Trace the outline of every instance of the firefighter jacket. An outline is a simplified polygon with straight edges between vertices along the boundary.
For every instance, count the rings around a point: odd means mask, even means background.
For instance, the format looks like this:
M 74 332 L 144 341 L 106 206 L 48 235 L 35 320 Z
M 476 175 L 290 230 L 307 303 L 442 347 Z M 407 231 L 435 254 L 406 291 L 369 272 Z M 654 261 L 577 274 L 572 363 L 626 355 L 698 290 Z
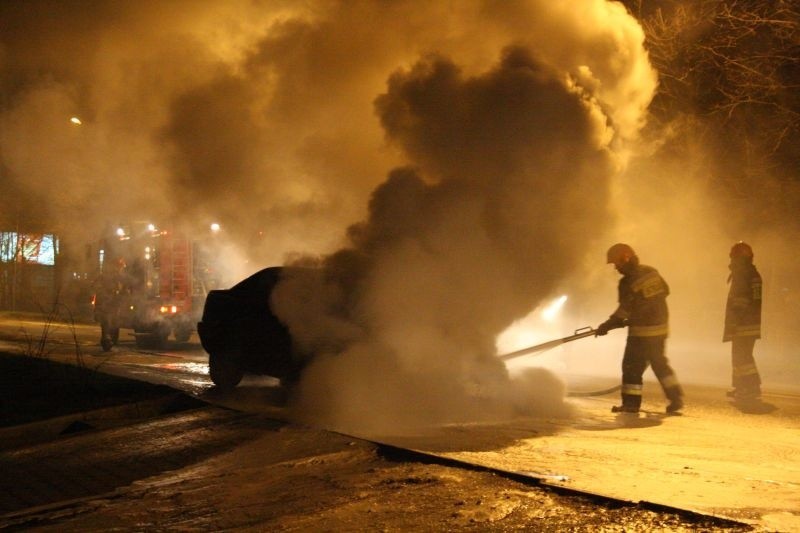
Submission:
M 611 316 L 610 320 L 623 323 L 628 326 L 628 337 L 656 337 L 668 335 L 668 310 L 666 298 L 669 294 L 669 286 L 654 267 L 643 265 L 637 265 L 620 279 L 618 288 L 619 306 Z
M 731 262 L 730 286 L 727 299 L 723 338 L 723 342 L 731 341 L 735 337 L 761 337 L 762 279 L 755 266 L 749 261 Z

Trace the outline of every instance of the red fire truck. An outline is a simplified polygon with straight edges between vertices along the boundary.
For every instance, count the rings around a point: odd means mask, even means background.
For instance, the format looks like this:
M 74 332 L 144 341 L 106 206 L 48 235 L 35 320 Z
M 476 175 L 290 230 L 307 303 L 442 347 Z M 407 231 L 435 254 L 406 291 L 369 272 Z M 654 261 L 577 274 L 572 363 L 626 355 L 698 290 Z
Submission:
M 131 329 L 139 347 L 163 346 L 171 336 L 178 342 L 188 342 L 202 313 L 204 302 L 208 291 L 220 285 L 219 273 L 212 263 L 211 238 L 191 238 L 187 233 L 171 228 L 143 222 L 120 225 L 109 229 L 101 240 L 98 252 L 101 276 L 108 276 L 120 264 L 123 268 L 118 284 L 118 296 L 115 300 L 110 338 L 100 339 L 105 351 L 118 341 L 119 328 Z M 95 319 L 101 323 L 107 308 L 98 313 L 101 306 L 96 305 Z

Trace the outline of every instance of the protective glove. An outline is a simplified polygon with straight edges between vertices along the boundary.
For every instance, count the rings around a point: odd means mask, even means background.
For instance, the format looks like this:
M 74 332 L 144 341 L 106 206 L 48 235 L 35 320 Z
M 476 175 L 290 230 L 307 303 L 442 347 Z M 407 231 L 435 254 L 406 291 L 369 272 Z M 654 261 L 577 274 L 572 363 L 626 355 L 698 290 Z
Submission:
M 599 325 L 596 329 L 596 336 L 602 336 L 607 334 L 610 330 L 626 326 L 626 321 L 618 317 L 612 315 L 608 320 Z
M 611 322 L 610 320 L 600 324 L 596 329 L 596 335 L 594 336 L 602 336 L 606 335 L 611 328 Z

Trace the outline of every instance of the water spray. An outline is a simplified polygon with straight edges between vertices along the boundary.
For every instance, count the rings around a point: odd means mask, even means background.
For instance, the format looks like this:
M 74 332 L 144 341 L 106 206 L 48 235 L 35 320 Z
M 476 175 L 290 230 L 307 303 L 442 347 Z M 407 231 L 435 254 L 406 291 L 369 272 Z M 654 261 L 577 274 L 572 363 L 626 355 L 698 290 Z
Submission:
M 565 343 L 580 339 L 586 337 L 596 335 L 596 329 L 588 326 L 575 330 L 574 334 L 569 336 L 539 344 L 525 348 L 499 356 L 501 360 L 508 360 L 553 348 Z
M 575 330 L 574 334 L 569 336 L 539 344 L 525 348 L 499 356 L 500 359 L 504 361 L 531 354 L 548 350 L 566 343 L 587 337 L 596 335 L 597 330 L 589 326 Z M 609 388 L 595 391 L 578 392 L 576 391 L 569 391 L 566 396 L 573 397 L 588 397 L 601 396 L 618 391 L 621 387 L 620 384 Z

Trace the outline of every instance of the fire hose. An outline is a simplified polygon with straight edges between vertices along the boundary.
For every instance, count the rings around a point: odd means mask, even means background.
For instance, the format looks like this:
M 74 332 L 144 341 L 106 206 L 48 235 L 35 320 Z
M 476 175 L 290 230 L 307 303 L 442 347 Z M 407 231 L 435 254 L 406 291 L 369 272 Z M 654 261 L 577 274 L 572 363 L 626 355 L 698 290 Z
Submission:
M 561 345 L 570 342 L 587 337 L 596 335 L 597 330 L 589 326 L 577 329 L 572 335 L 535 345 L 498 356 L 500 359 L 505 361 L 538 352 L 542 352 Z M 583 397 L 600 396 L 612 393 L 617 391 L 621 388 L 620 384 L 610 388 L 597 391 L 579 392 L 568 392 L 566 396 L 577 397 Z

